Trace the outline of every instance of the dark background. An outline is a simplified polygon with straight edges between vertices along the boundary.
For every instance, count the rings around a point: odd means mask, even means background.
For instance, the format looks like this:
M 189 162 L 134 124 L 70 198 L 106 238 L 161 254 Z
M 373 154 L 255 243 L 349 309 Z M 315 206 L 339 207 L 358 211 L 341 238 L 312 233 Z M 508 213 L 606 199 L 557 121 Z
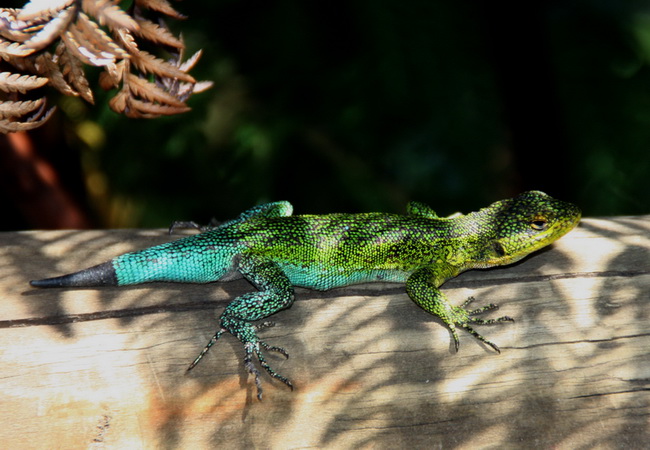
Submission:
M 45 126 L 28 134 L 34 153 L 54 167 L 54 182 L 30 184 L 28 175 L 34 160 L 12 156 L 6 149 L 17 144 L 2 136 L 0 150 L 0 199 L 7 213 L 0 229 L 79 227 L 158 227 L 178 218 L 206 222 L 212 217 L 225 220 L 256 204 L 276 200 L 291 200 L 297 213 L 385 211 L 402 212 L 409 199 L 427 202 L 440 214 L 471 211 L 524 190 L 537 189 L 578 204 L 588 216 L 650 213 L 650 5 L 648 1 L 595 0 L 534 2 L 524 5 L 514 2 L 407 0 L 397 1 L 217 0 L 172 2 L 189 19 L 169 24 L 184 36 L 190 54 L 202 47 L 204 54 L 192 75 L 215 82 L 213 89 L 190 98 L 191 113 L 154 120 L 134 120 L 112 113 L 106 104 L 114 92 L 102 93 L 97 86 L 95 107 L 75 98 L 53 97 L 59 109 Z M 67 208 L 49 208 L 48 194 L 63 191 L 81 220 L 65 221 L 72 213 Z

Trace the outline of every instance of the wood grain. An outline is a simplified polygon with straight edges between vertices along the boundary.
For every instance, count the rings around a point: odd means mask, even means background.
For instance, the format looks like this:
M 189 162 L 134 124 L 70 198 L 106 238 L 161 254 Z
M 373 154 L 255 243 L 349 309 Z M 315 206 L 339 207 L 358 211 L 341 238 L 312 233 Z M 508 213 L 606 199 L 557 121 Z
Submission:
M 293 307 L 272 317 L 277 326 L 261 332 L 266 342 L 285 347 L 292 357 L 267 355 L 272 366 L 295 383 L 294 391 L 264 375 L 264 401 L 256 401 L 254 383 L 241 366 L 242 350 L 233 337 L 223 338 L 194 370 L 186 375 L 184 371 L 216 330 L 216 317 L 230 299 L 252 288 L 244 281 L 199 285 L 158 283 L 126 288 L 36 290 L 29 287 L 28 280 L 62 274 L 99 263 L 124 252 L 172 240 L 160 230 L 0 232 L 0 377 L 1 381 L 0 440 L 5 448 L 401 448 L 637 448 L 647 444 L 650 432 L 650 216 L 582 220 L 580 227 L 548 248 L 510 267 L 468 272 L 447 283 L 443 289 L 457 305 L 472 294 L 477 305 L 496 302 L 502 308 L 491 315 L 511 315 L 517 322 L 478 329 L 503 349 L 500 355 L 463 332 L 459 354 L 454 352 L 450 334 L 439 321 L 413 305 L 399 284 L 370 284 L 323 292 L 299 290 Z

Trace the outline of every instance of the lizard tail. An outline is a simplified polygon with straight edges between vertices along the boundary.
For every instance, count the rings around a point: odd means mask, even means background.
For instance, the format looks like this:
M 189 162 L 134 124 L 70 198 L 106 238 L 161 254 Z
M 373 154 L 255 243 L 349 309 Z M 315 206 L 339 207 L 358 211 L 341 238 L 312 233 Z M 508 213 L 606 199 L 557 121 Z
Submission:
M 112 261 L 110 261 L 73 273 L 57 277 L 30 281 L 30 286 L 41 288 L 66 287 L 88 287 L 114 285 L 118 284 L 116 273 Z

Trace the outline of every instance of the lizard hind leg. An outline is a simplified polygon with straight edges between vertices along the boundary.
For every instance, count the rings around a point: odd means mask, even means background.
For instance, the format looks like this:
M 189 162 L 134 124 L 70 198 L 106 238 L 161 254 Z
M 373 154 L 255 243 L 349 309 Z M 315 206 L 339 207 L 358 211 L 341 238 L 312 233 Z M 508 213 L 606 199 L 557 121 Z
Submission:
M 294 299 L 294 291 L 290 281 L 279 265 L 268 258 L 252 254 L 243 254 L 239 260 L 238 271 L 260 290 L 256 292 L 249 292 L 233 300 L 225 309 L 220 319 L 222 329 L 235 336 L 243 344 L 245 353 L 244 366 L 249 373 L 254 376 L 257 389 L 257 397 L 261 400 L 263 391 L 260 379 L 260 373 L 253 362 L 254 357 L 258 360 L 260 366 L 272 377 L 281 381 L 293 390 L 293 385 L 288 379 L 274 371 L 263 356 L 262 349 L 280 353 L 288 358 L 288 354 L 283 348 L 271 346 L 258 338 L 257 330 L 273 325 L 269 322 L 264 322 L 256 326 L 252 322 L 266 318 L 275 313 L 290 306 Z
M 245 349 L 244 366 L 248 372 L 254 376 L 258 393 L 257 396 L 261 401 L 263 391 L 260 379 L 259 380 L 260 373 L 252 362 L 254 354 L 261 366 L 273 377 L 281 381 L 293 390 L 293 385 L 290 380 L 274 371 L 267 362 L 259 347 L 261 347 L 267 350 L 277 352 L 288 358 L 289 356 L 285 349 L 269 345 L 259 339 L 254 338 L 244 344 Z M 211 339 L 208 343 L 186 370 L 187 373 L 194 368 L 217 341 L 223 333 L 230 330 L 222 327 Z M 266 322 L 253 328 L 258 329 L 273 326 L 273 322 Z
M 254 325 L 248 322 L 229 317 L 224 313 L 221 318 L 221 322 L 224 329 L 238 338 L 244 346 L 245 355 L 243 360 L 245 369 L 255 378 L 258 399 L 262 401 L 262 396 L 263 390 L 259 372 L 252 359 L 256 358 L 263 369 L 272 377 L 281 381 L 293 390 L 293 385 L 289 379 L 277 373 L 268 363 L 261 349 L 279 352 L 288 359 L 288 353 L 283 348 L 271 346 L 258 338 L 257 331 L 260 327 Z

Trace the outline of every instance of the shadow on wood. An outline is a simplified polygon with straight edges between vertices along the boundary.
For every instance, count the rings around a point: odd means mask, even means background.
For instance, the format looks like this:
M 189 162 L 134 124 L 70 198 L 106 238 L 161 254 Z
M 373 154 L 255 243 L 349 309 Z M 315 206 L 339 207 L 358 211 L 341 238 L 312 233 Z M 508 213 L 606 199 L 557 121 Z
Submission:
M 517 322 L 480 328 L 481 333 L 502 347 L 500 356 L 465 333 L 461 335 L 460 353 L 455 353 L 449 331 L 408 299 L 401 284 L 373 284 L 322 292 L 298 290 L 295 306 L 272 317 L 277 325 L 262 332 L 266 342 L 286 348 L 291 358 L 267 355 L 272 367 L 295 382 L 294 392 L 263 374 L 264 401 L 257 402 L 254 383 L 242 367 L 242 347 L 230 336 L 224 337 L 190 374 L 183 372 L 216 330 L 216 317 L 232 298 L 253 288 L 244 281 L 198 285 L 158 283 L 126 288 L 36 290 L 29 287 L 28 280 L 74 271 L 109 259 L 121 253 L 171 240 L 163 231 L 59 231 L 0 233 L 0 343 L 2 350 L 3 407 L 0 413 L 0 439 L 7 447 L 66 448 L 98 445 L 112 448 L 193 447 L 272 447 L 464 447 L 637 447 L 650 438 L 650 333 L 647 329 L 650 304 L 650 216 L 583 220 L 580 227 L 548 248 L 510 267 L 466 272 L 442 287 L 456 305 L 472 294 L 478 305 L 494 302 Z

